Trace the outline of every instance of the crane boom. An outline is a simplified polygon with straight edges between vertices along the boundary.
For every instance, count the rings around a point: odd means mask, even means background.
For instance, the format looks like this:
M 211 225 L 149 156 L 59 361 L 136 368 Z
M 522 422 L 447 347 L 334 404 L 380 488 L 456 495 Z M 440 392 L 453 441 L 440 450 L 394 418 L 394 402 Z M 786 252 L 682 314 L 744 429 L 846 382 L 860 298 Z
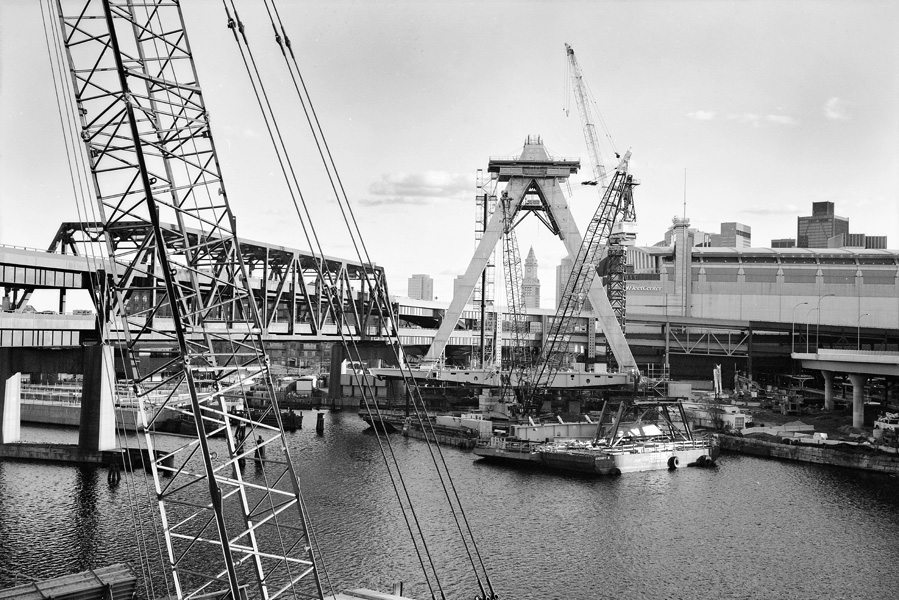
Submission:
M 137 401 L 159 512 L 158 523 L 165 537 L 166 587 L 176 599 L 200 597 L 274 599 L 287 589 L 296 597 L 325 598 L 319 574 L 320 554 L 308 528 L 309 518 L 283 428 L 268 357 L 262 335 L 262 320 L 226 191 L 179 1 L 168 0 L 140 3 L 109 0 L 58 0 L 55 4 L 61 54 L 72 80 L 66 85 L 83 148 L 77 154 L 89 160 L 90 184 L 104 248 L 90 259 L 101 261 L 114 299 L 100 309 L 104 319 L 115 319 L 117 327 L 104 325 L 104 344 L 130 365 L 125 378 Z M 140 343 L 165 339 L 176 348 L 167 364 L 154 368 L 139 364 Z M 192 432 L 181 439 L 156 432 L 164 410 L 180 415 Z M 244 476 L 243 465 L 254 453 L 266 479 Z M 251 409 L 249 392 L 254 385 L 263 386 L 265 393 L 252 399 L 258 410 Z M 276 424 L 262 421 L 271 414 Z M 289 531 L 292 543 L 282 543 Z
M 584 79 L 573 49 L 570 45 L 565 44 L 570 70 L 572 84 L 578 110 L 583 127 L 584 135 L 590 157 L 590 162 L 594 177 L 593 184 L 598 184 L 605 188 L 607 184 L 606 170 L 599 149 L 598 137 L 589 106 Z
M 627 255 L 626 246 L 634 244 L 636 236 L 636 217 L 632 191 L 633 185 L 629 185 L 623 190 L 616 209 L 616 214 L 612 215 L 612 228 L 606 243 L 608 247 L 607 293 L 614 312 L 623 332 L 625 327 L 626 311 L 626 269 Z M 606 186 L 606 173 L 599 150 L 598 140 L 591 110 L 588 101 L 585 81 L 573 49 L 570 45 L 565 44 L 572 84 L 596 182 Z M 611 352 L 607 350 L 607 357 L 611 371 L 617 366 Z M 607 200 L 601 188 L 601 203 Z M 636 184 L 631 177 L 628 182 Z

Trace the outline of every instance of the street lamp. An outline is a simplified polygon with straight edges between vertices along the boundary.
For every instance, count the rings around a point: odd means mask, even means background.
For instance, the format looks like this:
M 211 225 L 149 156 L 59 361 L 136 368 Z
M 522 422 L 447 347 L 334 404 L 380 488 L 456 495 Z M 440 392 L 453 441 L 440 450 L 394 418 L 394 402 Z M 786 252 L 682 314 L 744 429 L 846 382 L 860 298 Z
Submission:
M 859 315 L 857 323 L 857 350 L 860 350 L 860 325 L 861 319 L 865 316 L 869 316 L 869 313 L 866 313 Z
M 791 313 L 791 354 L 795 352 L 795 310 L 800 306 L 809 304 L 807 302 L 802 302 L 795 305 Z
M 817 353 L 820 322 L 821 311 L 819 311 L 817 315 L 816 334 L 816 353 Z M 833 293 L 820 296 L 818 300 L 818 308 L 820 309 L 821 302 L 823 298 L 836 296 Z
M 809 353 L 809 335 L 810 315 L 811 313 L 819 310 L 819 308 L 810 309 L 807 313 L 806 322 L 806 353 Z

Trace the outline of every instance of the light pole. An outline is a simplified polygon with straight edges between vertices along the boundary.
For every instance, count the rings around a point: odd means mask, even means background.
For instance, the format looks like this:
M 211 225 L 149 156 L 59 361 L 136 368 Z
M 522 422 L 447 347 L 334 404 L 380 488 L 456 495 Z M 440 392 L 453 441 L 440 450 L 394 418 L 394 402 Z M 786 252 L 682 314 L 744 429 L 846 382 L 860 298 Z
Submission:
M 819 310 L 817 314 L 816 335 L 816 353 L 817 353 L 820 322 L 821 311 Z M 833 294 L 827 294 L 819 297 L 817 307 L 820 309 L 821 302 L 823 298 L 836 296 Z
M 866 313 L 859 315 L 857 323 L 857 350 L 860 350 L 860 325 L 861 319 L 865 316 L 869 316 L 869 313 Z
M 806 353 L 809 353 L 809 335 L 810 315 L 811 313 L 819 310 L 819 308 L 810 309 L 807 313 L 806 322 Z
M 791 354 L 795 352 L 795 310 L 800 306 L 809 304 L 807 302 L 802 302 L 795 305 L 791 313 Z

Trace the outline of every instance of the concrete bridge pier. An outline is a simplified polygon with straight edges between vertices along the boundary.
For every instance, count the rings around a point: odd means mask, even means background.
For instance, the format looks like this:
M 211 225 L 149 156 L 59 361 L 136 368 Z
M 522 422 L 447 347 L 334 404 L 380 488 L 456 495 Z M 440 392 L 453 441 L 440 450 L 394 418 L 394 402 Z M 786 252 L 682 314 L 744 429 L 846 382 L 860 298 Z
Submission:
M 94 452 L 114 449 L 116 445 L 115 426 L 115 375 L 113 346 L 101 345 L 61 350 L 40 348 L 0 348 L 0 443 L 6 444 L 21 441 L 21 373 L 30 373 L 34 375 L 64 373 L 83 373 L 83 378 L 79 439 L 78 448 L 84 452 Z
M 21 396 L 21 376 L 19 372 L 14 372 L 11 363 L 9 349 L 0 349 L 0 444 L 19 442 L 21 438 L 20 414 Z
M 105 345 L 84 347 L 84 370 L 78 447 L 83 452 L 92 452 L 110 450 L 116 448 L 115 429 L 115 376 L 113 346 Z
M 835 407 L 835 403 L 833 393 L 834 372 L 826 370 L 821 370 L 825 382 L 824 391 L 824 408 L 828 411 L 833 411 Z
M 862 428 L 864 424 L 864 389 L 868 376 L 864 374 L 848 374 L 853 387 L 853 421 L 852 426 L 855 428 Z

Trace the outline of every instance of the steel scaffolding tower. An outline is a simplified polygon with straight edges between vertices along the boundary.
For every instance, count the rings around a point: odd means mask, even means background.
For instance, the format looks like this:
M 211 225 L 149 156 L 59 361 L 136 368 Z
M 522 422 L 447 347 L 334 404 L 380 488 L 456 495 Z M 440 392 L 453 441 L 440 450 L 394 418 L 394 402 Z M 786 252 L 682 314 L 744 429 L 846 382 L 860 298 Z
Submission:
M 296 471 L 289 455 L 261 334 L 262 323 L 217 160 L 211 129 L 178 1 L 114 2 L 107 0 L 57 0 L 59 22 L 96 196 L 96 218 L 103 230 L 105 276 L 111 289 L 106 317 L 123 321 L 117 328 L 106 327 L 107 342 L 124 349 L 125 379 L 134 390 L 146 419 L 148 451 L 155 454 L 152 468 L 172 581 L 179 599 L 215 594 L 222 598 L 323 597 L 317 563 Z M 168 339 L 178 352 L 165 366 L 142 373 L 135 350 L 143 338 Z M 165 408 L 195 426 L 195 436 L 159 439 L 151 430 Z M 255 457 L 261 462 L 255 476 L 243 476 L 244 462 Z M 255 384 L 261 391 L 250 404 L 248 393 Z M 111 339 L 113 329 L 124 332 L 124 339 Z

